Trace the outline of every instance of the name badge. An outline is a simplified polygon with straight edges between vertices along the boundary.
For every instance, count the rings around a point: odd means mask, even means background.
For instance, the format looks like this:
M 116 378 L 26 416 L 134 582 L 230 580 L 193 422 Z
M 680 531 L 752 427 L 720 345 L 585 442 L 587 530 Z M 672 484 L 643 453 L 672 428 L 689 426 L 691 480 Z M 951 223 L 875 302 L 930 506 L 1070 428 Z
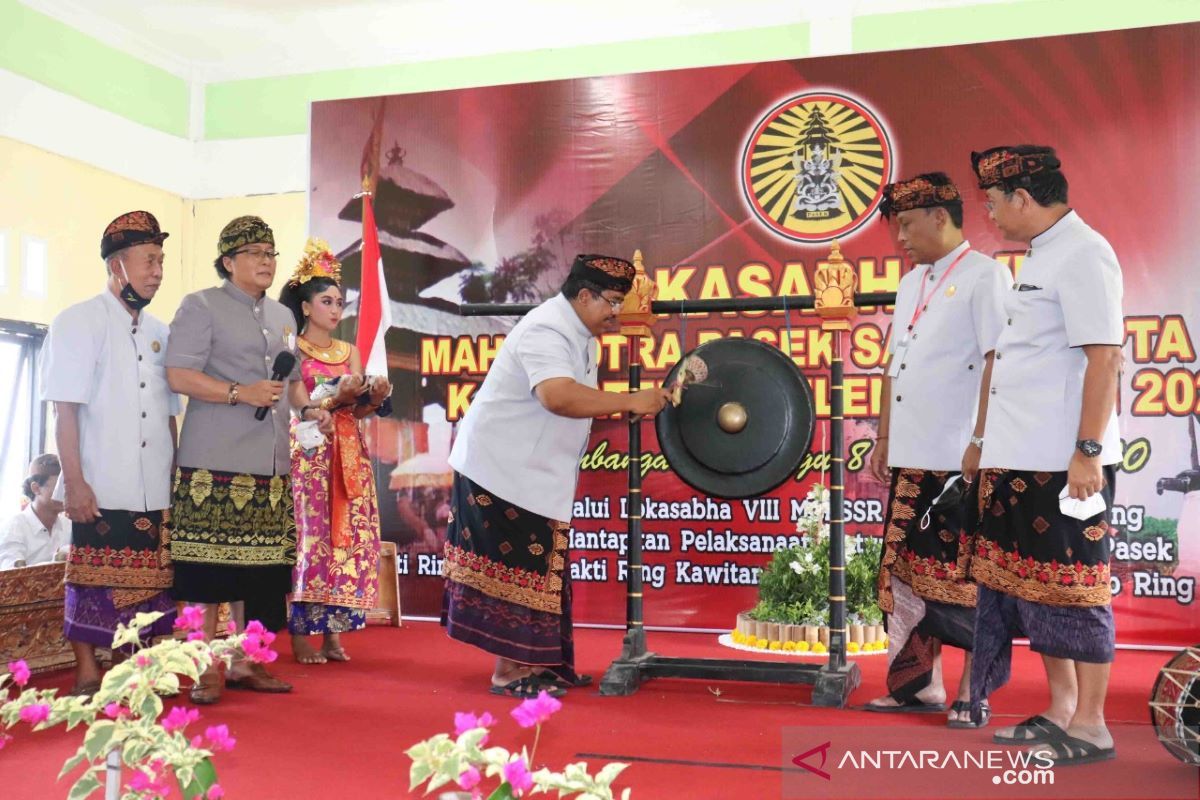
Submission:
M 887 376 L 894 379 L 900 376 L 901 365 L 903 364 L 907 355 L 907 349 L 909 345 L 909 338 L 906 333 L 901 339 L 897 340 L 895 347 L 895 351 L 891 356 L 888 367 Z

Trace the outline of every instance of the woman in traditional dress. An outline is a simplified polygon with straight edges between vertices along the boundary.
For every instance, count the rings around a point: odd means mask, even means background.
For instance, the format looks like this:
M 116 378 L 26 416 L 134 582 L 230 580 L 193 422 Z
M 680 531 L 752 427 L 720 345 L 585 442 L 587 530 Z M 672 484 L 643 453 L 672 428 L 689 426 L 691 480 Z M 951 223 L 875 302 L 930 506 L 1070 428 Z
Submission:
M 343 296 L 340 287 L 340 265 L 323 241 L 310 238 L 299 266 L 281 292 L 280 301 L 292 310 L 298 326 L 302 377 L 312 397 L 333 414 L 334 430 L 332 437 L 306 437 L 304 428 L 294 424 L 291 445 L 292 484 L 296 508 L 297 550 L 289 624 L 295 658 L 304 665 L 349 660 L 339 634 L 365 627 L 367 611 L 375 606 L 380 538 L 379 514 L 372 469 L 359 421 L 377 411 L 392 389 L 385 377 L 365 378 L 358 350 L 350 343 L 333 338 L 332 332 L 342 320 Z M 321 649 L 314 648 L 307 637 L 322 634 Z

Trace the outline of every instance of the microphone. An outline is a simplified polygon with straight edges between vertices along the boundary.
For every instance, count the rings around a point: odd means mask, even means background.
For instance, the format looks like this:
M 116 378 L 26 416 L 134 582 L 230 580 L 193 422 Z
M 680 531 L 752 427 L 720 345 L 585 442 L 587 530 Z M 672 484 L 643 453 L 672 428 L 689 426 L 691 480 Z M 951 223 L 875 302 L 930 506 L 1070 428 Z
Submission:
M 295 365 L 296 358 L 293 354 L 287 351 L 282 351 L 276 357 L 273 364 L 272 371 L 271 380 L 276 381 L 281 381 L 291 373 Z M 264 420 L 268 411 L 268 407 L 259 407 L 255 412 L 254 416 L 258 420 Z

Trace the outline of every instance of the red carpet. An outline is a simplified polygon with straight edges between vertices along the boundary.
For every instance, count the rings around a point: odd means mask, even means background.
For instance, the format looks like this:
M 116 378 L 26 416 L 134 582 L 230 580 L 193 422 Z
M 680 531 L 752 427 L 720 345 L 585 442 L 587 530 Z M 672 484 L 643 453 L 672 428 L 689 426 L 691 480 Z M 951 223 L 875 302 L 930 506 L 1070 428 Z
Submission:
M 401 629 L 375 628 L 345 637 L 353 662 L 304 667 L 293 662 L 284 636 L 276 673 L 297 686 L 293 695 L 276 696 L 228 691 L 219 706 L 203 709 L 201 724 L 226 723 L 238 741 L 235 751 L 217 756 L 217 772 L 230 800 L 407 797 L 409 762 L 402 752 L 419 739 L 452 730 L 455 711 L 489 711 L 500 720 L 491 741 L 512 750 L 532 744 L 534 732 L 520 729 L 507 714 L 517 703 L 486 692 L 491 660 L 478 651 L 448 640 L 436 624 L 411 622 Z M 799 726 L 832 737 L 838 726 L 896 726 L 895 743 L 917 748 L 923 730 L 932 736 L 945 730 L 942 715 L 882 715 L 810 707 L 811 688 L 655 679 L 631 697 L 602 697 L 593 689 L 572 691 L 560 712 L 545 726 L 536 761 L 560 769 L 570 760 L 587 760 L 596 769 L 607 760 L 636 759 L 618 785 L 632 787 L 634 798 L 783 798 L 783 728 Z M 1110 723 L 1140 726 L 1116 732 L 1120 758 L 1103 766 L 1072 768 L 1071 776 L 1087 777 L 1087 792 L 1057 788 L 992 796 L 1021 797 L 1105 797 L 1099 770 L 1120 769 L 1124 774 L 1171 770 L 1195 784 L 1195 771 L 1175 762 L 1154 738 L 1145 706 L 1153 681 L 1170 653 L 1119 651 L 1107 705 Z M 82 738 L 82 731 L 29 733 L 26 728 L 0 754 L 0 796 L 6 800 L 66 797 L 69 784 L 53 779 Z M 1042 710 L 1046 698 L 1038 658 L 1018 647 L 1013 682 L 991 700 L 996 713 L 989 730 L 953 732 L 963 747 L 989 747 L 992 730 Z M 734 658 L 742 654 L 717 645 L 713 635 L 649 633 L 650 648 L 661 655 Z M 598 678 L 619 650 L 621 635 L 617 630 L 577 630 L 578 666 Z M 885 657 L 860 658 L 865 680 L 851 700 L 857 706 L 882 692 Z M 956 687 L 961 661 L 956 650 L 947 651 L 947 684 Z M 37 685 L 66 687 L 71 677 L 60 673 L 34 678 Z

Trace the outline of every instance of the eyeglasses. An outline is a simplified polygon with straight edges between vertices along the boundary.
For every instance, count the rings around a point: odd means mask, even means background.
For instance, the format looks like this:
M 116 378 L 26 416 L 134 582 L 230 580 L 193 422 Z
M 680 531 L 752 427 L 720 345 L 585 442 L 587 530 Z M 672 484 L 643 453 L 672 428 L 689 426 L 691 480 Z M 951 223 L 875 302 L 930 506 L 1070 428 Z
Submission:
M 272 261 L 276 260 L 280 254 L 276 251 L 272 250 L 265 251 L 257 250 L 242 249 L 233 252 L 233 256 L 244 254 L 256 259 Z
M 601 294 L 596 296 L 603 301 L 608 303 L 613 311 L 619 311 L 623 305 L 624 299 L 613 299 L 605 297 Z

